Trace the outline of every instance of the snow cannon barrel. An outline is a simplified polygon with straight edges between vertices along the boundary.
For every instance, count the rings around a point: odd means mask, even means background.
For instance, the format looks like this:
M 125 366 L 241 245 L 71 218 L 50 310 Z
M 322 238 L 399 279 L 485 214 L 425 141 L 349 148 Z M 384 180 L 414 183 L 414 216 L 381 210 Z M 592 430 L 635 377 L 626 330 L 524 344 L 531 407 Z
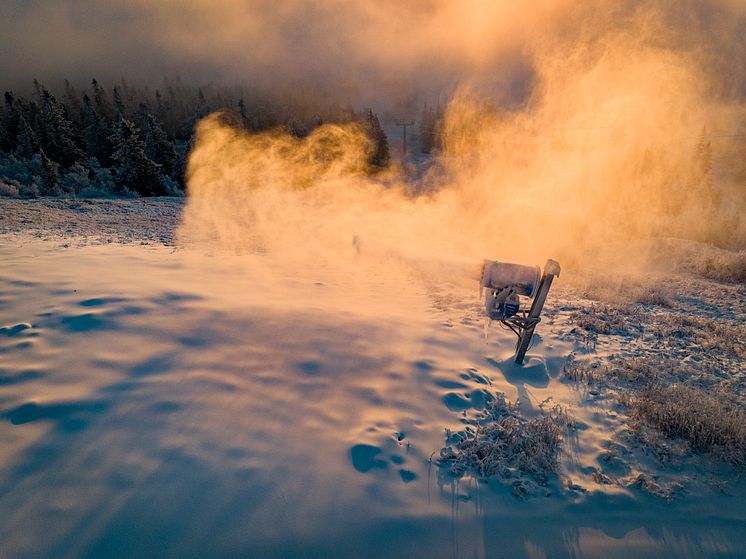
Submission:
M 529 266 L 488 260 L 484 260 L 481 282 L 481 288 L 496 290 L 501 290 L 506 288 L 518 295 L 525 296 L 531 298 L 535 295 L 538 289 L 541 278 L 541 270 L 539 266 Z

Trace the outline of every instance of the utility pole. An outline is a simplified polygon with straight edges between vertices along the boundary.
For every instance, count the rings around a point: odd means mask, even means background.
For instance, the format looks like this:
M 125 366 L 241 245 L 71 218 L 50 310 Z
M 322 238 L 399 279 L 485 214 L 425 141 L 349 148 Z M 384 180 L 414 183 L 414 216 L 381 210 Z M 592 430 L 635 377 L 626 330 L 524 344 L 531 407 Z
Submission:
M 402 157 L 406 156 L 407 152 L 406 135 L 407 126 L 413 126 L 416 122 L 413 120 L 396 120 L 395 123 L 398 126 L 402 126 L 403 130 L 402 141 Z

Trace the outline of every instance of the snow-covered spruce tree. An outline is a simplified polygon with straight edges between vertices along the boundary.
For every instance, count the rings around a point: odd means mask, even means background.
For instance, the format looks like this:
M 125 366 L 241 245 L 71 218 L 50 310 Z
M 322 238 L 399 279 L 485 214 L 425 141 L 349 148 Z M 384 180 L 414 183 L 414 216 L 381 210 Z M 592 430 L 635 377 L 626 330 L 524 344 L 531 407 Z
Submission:
M 64 80 L 65 88 L 65 92 L 62 105 L 65 107 L 67 114 L 66 116 L 77 130 L 82 130 L 82 124 L 81 120 L 82 110 L 81 100 L 77 92 L 67 79 Z
M 153 113 L 151 112 L 147 101 L 139 102 L 137 109 L 132 111 L 130 118 L 134 123 L 136 127 L 140 132 L 140 137 L 144 142 L 147 133 L 148 123 L 148 116 Z
M 126 194 L 132 191 L 143 196 L 157 196 L 167 194 L 167 188 L 159 165 L 145 155 L 145 147 L 138 135 L 138 131 L 133 122 L 125 118 L 121 118 L 115 126 L 111 139 L 114 149 L 112 157 L 117 164 L 115 175 L 115 184 L 119 194 Z
M 71 122 L 67 119 L 61 106 L 53 95 L 46 88 L 41 87 L 40 107 L 36 119 L 36 130 L 39 143 L 48 157 L 67 168 L 84 157 L 82 150 L 76 145 L 75 136 Z
M 21 115 L 19 119 L 19 130 L 15 148 L 15 155 L 21 159 L 30 159 L 38 152 L 39 144 L 36 135 L 34 131 L 23 115 Z
M 176 168 L 177 158 L 173 143 L 170 141 L 162 127 L 153 115 L 148 113 L 145 122 L 145 153 L 148 158 L 160 165 L 164 174 L 173 177 Z
M 117 114 L 117 118 L 121 117 L 126 116 L 126 112 L 124 103 L 120 92 L 117 86 L 114 86 L 112 93 L 112 98 L 114 109 Z
M 102 166 L 109 166 L 111 163 L 112 146 L 110 141 L 111 131 L 102 117 L 96 110 L 91 100 L 88 95 L 84 95 L 83 100 L 83 105 L 81 109 L 81 119 L 83 126 L 83 130 L 82 134 L 86 155 L 97 159 Z
M 4 106 L 2 120 L 3 130 L 3 134 L 0 140 L 0 149 L 6 153 L 10 153 L 15 149 L 19 130 L 20 119 L 22 115 L 19 102 L 11 92 L 5 92 L 4 97 Z
M 93 105 L 99 115 L 103 118 L 107 125 L 111 125 L 115 119 L 114 109 L 109 101 L 105 90 L 100 85 L 95 78 L 91 81 L 92 89 L 92 99 Z
M 48 196 L 58 196 L 62 194 L 59 181 L 59 175 L 53 162 L 48 158 L 43 149 L 39 149 L 39 153 L 41 168 L 41 172 L 40 176 L 41 182 L 41 194 Z
M 376 114 L 369 108 L 365 118 L 364 127 L 367 134 L 374 144 L 374 148 L 369 159 L 369 163 L 374 166 L 382 168 L 388 166 L 390 159 L 389 147 L 386 135 Z
M 183 127 L 180 134 L 181 138 L 191 138 L 197 123 L 203 118 L 212 112 L 212 110 L 206 99 L 205 95 L 202 88 L 198 88 L 197 101 L 191 116 Z

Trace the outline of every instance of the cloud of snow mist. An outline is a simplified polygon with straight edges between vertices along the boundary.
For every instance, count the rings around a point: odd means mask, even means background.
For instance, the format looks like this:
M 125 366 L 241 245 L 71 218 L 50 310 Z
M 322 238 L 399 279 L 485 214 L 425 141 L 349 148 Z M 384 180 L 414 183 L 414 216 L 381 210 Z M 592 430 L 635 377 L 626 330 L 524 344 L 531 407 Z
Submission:
M 28 2 L 24 0 L 8 0 L 0 26 L 6 50 L 14 55 L 0 58 L 0 71 L 8 88 L 29 87 L 33 77 L 46 82 L 69 77 L 73 82 L 88 83 L 92 75 L 104 82 L 124 77 L 133 82 L 160 80 L 164 74 L 188 76 L 190 80 L 236 82 L 268 88 L 302 84 L 350 103 L 364 98 L 367 103 L 393 97 L 406 97 L 450 83 L 483 70 L 499 80 L 511 81 L 512 72 L 521 75 L 523 63 L 518 39 L 529 21 L 552 14 L 562 2 L 555 0 L 532 0 L 530 11 L 516 8 L 507 0 L 461 2 L 457 0 L 421 0 L 405 2 L 373 0 L 345 1 L 194 0 L 186 2 L 130 0 L 113 4 L 91 0 L 61 0 L 57 2 Z M 494 74 L 498 57 L 504 70 Z
M 444 147 L 414 197 L 408 180 L 395 174 L 370 178 L 363 170 L 368 143 L 354 126 L 325 125 L 303 140 L 277 132 L 249 135 L 214 115 L 201 122 L 188 168 L 188 199 L 182 230 L 185 239 L 210 239 L 223 247 L 255 250 L 327 263 L 367 255 L 413 262 L 480 261 L 484 256 L 539 264 L 551 256 L 571 264 L 588 262 L 601 251 L 615 246 L 617 261 L 641 259 L 629 249 L 631 240 L 662 236 L 681 236 L 746 246 L 746 225 L 743 221 L 746 141 L 729 141 L 722 136 L 746 133 L 744 69 L 746 7 L 730 2 L 670 2 L 639 1 L 601 10 L 596 3 L 540 2 L 538 10 L 511 8 L 502 3 L 476 3 L 460 11 L 450 2 L 430 4 L 430 32 L 442 40 L 435 49 L 459 62 L 459 86 L 451 96 L 442 126 Z M 489 78 L 490 69 L 498 69 L 507 49 L 520 44 L 521 59 L 530 61 L 533 87 L 521 106 L 505 108 L 502 85 Z M 709 184 L 696 153 L 698 139 L 704 127 L 712 138 L 713 168 Z M 413 49 L 426 49 L 421 29 L 410 36 Z M 492 41 L 491 29 L 503 29 Z

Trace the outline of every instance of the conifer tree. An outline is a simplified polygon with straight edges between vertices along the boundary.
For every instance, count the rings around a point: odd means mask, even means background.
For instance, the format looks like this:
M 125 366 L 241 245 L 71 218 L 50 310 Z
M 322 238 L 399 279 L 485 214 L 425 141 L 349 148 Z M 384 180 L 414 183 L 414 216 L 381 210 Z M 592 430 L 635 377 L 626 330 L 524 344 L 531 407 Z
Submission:
M 81 128 L 81 111 L 82 107 L 80 98 L 77 92 L 66 78 L 64 82 L 65 86 L 65 95 L 64 97 L 65 101 L 63 105 L 66 109 L 69 120 L 79 129 Z
M 21 114 L 19 103 L 12 92 L 6 91 L 4 95 L 4 107 L 2 121 L 3 130 L 4 132 L 2 138 L 0 138 L 0 149 L 5 152 L 10 152 L 15 149 L 18 137 Z
M 122 96 L 117 86 L 114 86 L 112 94 L 112 98 L 114 109 L 117 114 L 117 118 L 122 117 L 126 115 L 124 103 L 122 99 Z
M 182 130 L 182 137 L 187 138 L 191 137 L 194 129 L 197 123 L 211 112 L 211 108 L 207 101 L 202 88 L 198 88 L 197 103 L 193 113 L 187 124 Z
M 75 135 L 70 121 L 65 116 L 62 108 L 51 93 L 43 87 L 41 87 L 40 109 L 36 119 L 36 130 L 40 146 L 44 149 L 47 156 L 66 167 L 70 166 L 83 158 L 83 152 L 76 144 L 74 139 Z
M 133 122 L 125 118 L 121 118 L 116 125 L 111 139 L 114 149 L 112 157 L 118 164 L 115 175 L 115 183 L 120 193 L 126 193 L 131 190 L 143 196 L 166 195 L 166 187 L 160 171 L 160 166 L 145 155 L 145 147 L 138 136 L 138 131 Z
M 145 153 L 148 158 L 160 165 L 163 171 L 166 175 L 173 176 L 177 160 L 177 155 L 174 149 L 173 143 L 169 140 L 165 132 L 152 114 L 146 114 L 145 141 Z
M 41 165 L 41 192 L 43 195 L 54 196 L 58 196 L 62 194 L 62 191 L 59 184 L 59 176 L 54 164 L 46 155 L 43 149 L 39 149 L 39 153 Z
M 114 122 L 114 110 L 107 97 L 105 90 L 99 84 L 96 79 L 92 79 L 93 106 L 101 117 L 103 118 L 107 125 L 109 125 Z
M 98 113 L 88 95 L 84 95 L 83 100 L 83 106 L 81 110 L 81 118 L 83 126 L 83 139 L 87 156 L 96 158 L 102 166 L 107 167 L 111 164 L 111 158 L 112 148 L 110 138 L 111 133 L 103 119 Z
M 370 164 L 377 167 L 386 167 L 390 161 L 390 155 L 388 143 L 386 135 L 380 124 L 378 117 L 370 108 L 367 113 L 364 125 L 367 134 L 374 144 L 374 148 L 369 159 Z
M 30 159 L 39 150 L 39 144 L 33 129 L 23 115 L 20 115 L 19 126 L 19 132 L 15 148 L 15 152 L 18 157 L 22 159 Z

